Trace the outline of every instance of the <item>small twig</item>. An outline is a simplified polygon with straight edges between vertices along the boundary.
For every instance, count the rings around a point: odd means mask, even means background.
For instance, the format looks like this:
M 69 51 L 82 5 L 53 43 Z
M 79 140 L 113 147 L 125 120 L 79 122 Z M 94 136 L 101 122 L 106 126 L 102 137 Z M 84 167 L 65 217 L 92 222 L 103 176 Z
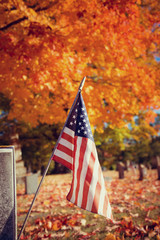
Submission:
M 28 20 L 28 17 L 24 16 L 24 17 L 18 19 L 12 22 L 11 22 L 8 24 L 0 28 L 0 31 L 4 31 L 11 27 L 12 26 L 17 24 L 25 20 Z M 42 7 L 40 7 L 36 9 L 35 8 L 35 12 L 39 12 L 47 10 L 53 6 L 58 3 L 58 0 L 57 0 L 53 2 L 44 7 L 40 8 Z M 28 8 L 34 9 L 37 5 L 35 4 L 31 6 Z M 9 10 L 13 11 L 11 10 L 17 10 L 15 9 L 17 8 L 13 7 Z M 4 10 L 7 11 L 7 9 Z
M 17 24 L 23 21 L 28 19 L 28 17 L 23 17 L 21 18 L 16 20 L 12 22 L 1 28 L 0 27 L 0 31 L 5 31 L 6 30 L 12 26 Z

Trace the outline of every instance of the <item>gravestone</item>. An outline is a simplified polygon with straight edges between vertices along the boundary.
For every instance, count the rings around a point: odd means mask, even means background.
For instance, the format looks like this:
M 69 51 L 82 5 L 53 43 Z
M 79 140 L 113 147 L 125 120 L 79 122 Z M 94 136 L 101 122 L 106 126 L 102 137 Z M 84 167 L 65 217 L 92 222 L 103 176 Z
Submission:
M 104 177 L 104 180 L 107 182 L 112 182 L 112 177 Z
M 147 178 L 147 171 L 146 167 L 142 164 L 140 164 L 139 167 L 139 180 L 144 180 L 142 179 Z
M 38 173 L 34 173 L 36 174 L 30 174 L 25 176 L 25 193 L 28 194 L 32 194 L 36 193 L 38 186 Z
M 14 147 L 10 146 L 12 147 L 0 147 L 0 240 L 16 240 L 17 238 L 17 226 L 16 207 L 16 179 L 15 166 L 14 151 Z

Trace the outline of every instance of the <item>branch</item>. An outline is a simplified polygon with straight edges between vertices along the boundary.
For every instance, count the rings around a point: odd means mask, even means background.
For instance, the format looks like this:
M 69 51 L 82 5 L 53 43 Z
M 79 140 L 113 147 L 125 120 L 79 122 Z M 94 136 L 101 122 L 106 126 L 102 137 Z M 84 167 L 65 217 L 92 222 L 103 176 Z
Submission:
M 5 12 L 16 10 L 16 7 L 14 5 L 12 8 L 8 9 L 9 8 L 4 9 Z
M 28 19 L 28 17 L 23 17 L 21 18 L 16 20 L 12 22 L 1 28 L 0 27 L 0 31 L 4 31 L 8 29 L 8 28 L 21 22 Z
M 3 27 L 0 28 L 0 31 L 4 31 L 11 27 L 12 26 L 17 24 L 23 21 L 28 19 L 29 18 L 25 16 L 23 17 L 18 19 L 8 24 Z M 55 1 L 51 3 L 46 6 L 41 8 L 42 7 L 37 8 L 35 11 L 35 12 L 39 12 L 47 10 L 52 7 L 58 3 L 58 0 L 55 0 Z M 28 8 L 34 9 L 37 5 L 35 4 L 31 6 Z M 14 6 L 11 10 L 10 8 L 11 11 L 16 9 Z M 5 11 L 7 11 L 6 8 Z
M 37 8 L 38 9 L 34 11 L 38 12 L 47 10 L 57 4 L 59 0 L 55 0 L 55 1 L 42 8 L 41 7 Z

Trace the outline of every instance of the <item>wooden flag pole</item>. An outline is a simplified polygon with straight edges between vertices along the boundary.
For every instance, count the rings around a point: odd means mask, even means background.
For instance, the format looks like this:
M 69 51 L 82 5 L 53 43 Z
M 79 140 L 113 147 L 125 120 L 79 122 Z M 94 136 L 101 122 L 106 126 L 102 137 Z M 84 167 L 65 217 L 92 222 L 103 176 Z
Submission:
M 20 240 L 22 234 L 24 230 L 25 226 L 30 214 L 34 203 L 39 192 L 40 188 L 47 173 L 52 160 L 52 158 L 53 156 L 60 139 L 63 131 L 66 124 L 64 124 L 64 126 L 61 132 L 61 134 L 60 134 L 56 144 L 54 148 L 51 156 L 48 163 L 43 175 L 40 182 L 35 194 L 34 198 L 33 199 L 27 214 L 22 227 L 19 235 L 17 240 Z M 70 116 L 70 112 L 71 113 L 74 106 L 78 97 L 79 92 L 81 92 L 85 81 L 86 79 L 86 77 L 84 77 L 81 82 L 79 88 L 78 92 L 73 103 L 67 118 L 66 122 L 67 122 Z

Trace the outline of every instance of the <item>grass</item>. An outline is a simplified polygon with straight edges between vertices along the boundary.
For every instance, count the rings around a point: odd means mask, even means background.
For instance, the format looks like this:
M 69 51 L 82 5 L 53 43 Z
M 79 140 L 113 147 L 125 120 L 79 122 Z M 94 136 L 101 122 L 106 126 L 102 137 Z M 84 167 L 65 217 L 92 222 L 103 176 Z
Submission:
M 70 174 L 62 175 L 54 175 L 46 177 L 36 201 L 31 214 L 25 228 L 24 234 L 22 239 L 103 239 L 109 240 L 120 239 L 153 239 L 160 240 L 160 181 L 157 181 L 156 170 L 150 170 L 147 179 L 140 181 L 138 179 L 138 171 L 134 176 L 132 172 L 125 172 L 125 178 L 121 180 L 118 179 L 118 173 L 114 171 L 108 171 L 103 173 L 106 180 L 107 178 L 106 186 L 111 204 L 114 218 L 117 222 L 114 224 L 107 220 L 103 217 L 78 208 L 66 200 L 66 196 L 70 188 L 71 176 Z M 17 185 L 17 201 L 18 223 L 18 234 L 19 232 L 34 195 L 25 195 L 24 185 Z M 110 233 L 114 235 L 106 235 Z

